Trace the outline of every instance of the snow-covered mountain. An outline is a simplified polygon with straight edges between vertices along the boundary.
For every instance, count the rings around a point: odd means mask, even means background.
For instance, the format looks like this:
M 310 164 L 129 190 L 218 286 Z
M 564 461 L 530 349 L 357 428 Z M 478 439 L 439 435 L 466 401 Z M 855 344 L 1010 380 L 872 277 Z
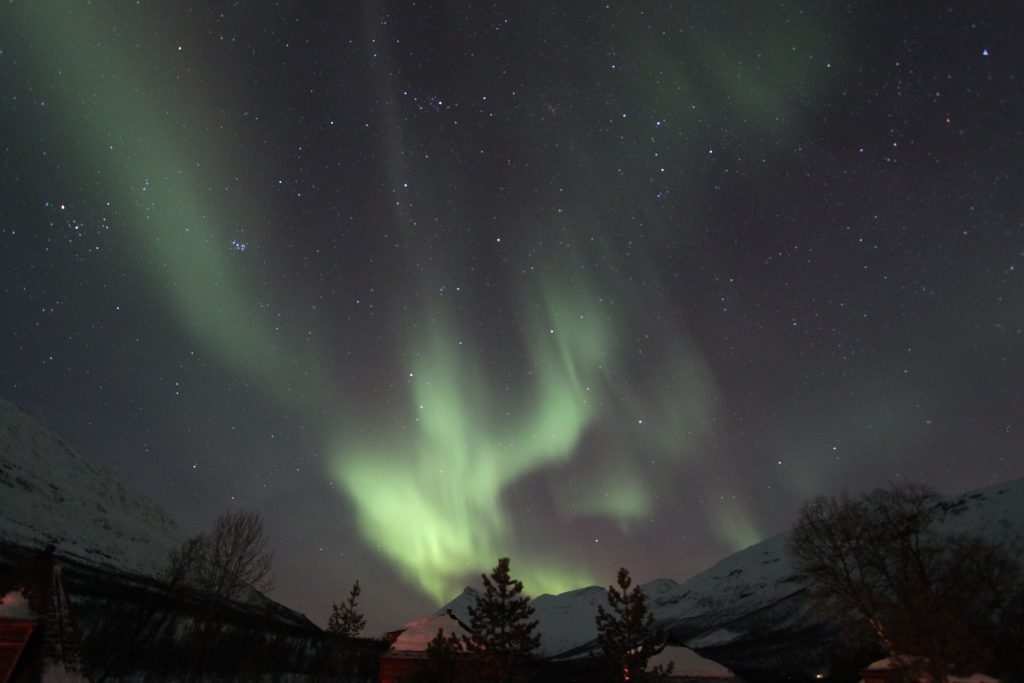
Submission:
M 774 536 L 729 556 L 681 584 L 664 578 L 641 585 L 651 611 L 669 633 L 671 643 L 686 646 L 751 680 L 782 672 L 809 677 L 818 671 L 835 641 L 835 632 L 811 612 L 805 583 L 794 569 L 786 549 L 789 532 Z M 1024 551 L 1024 479 L 944 499 L 942 529 L 954 533 L 969 533 L 1008 545 L 1019 557 Z M 561 594 L 539 596 L 533 602 L 541 636 L 541 654 L 554 658 L 573 658 L 596 651 L 596 615 L 598 606 L 607 604 L 605 588 L 589 587 Z M 449 608 L 458 619 L 468 623 L 468 611 L 478 592 L 468 587 L 464 592 L 437 612 L 442 615 Z
M 14 404 L 0 399 L 0 542 L 41 548 L 53 543 L 59 555 L 127 572 L 154 576 L 165 566 L 169 552 L 182 541 L 174 522 L 145 497 L 126 488 L 109 473 L 92 463 Z

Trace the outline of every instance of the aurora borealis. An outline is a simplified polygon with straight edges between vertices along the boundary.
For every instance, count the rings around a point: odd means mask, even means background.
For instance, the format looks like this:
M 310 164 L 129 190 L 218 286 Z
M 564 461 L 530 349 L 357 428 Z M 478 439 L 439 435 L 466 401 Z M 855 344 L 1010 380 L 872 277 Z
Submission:
M 257 509 L 272 532 L 278 599 L 320 621 L 358 578 L 372 629 L 382 630 L 434 608 L 507 554 L 532 595 L 610 582 L 623 564 L 640 580 L 688 577 L 726 554 L 788 527 L 803 498 L 907 478 L 954 492 L 1024 475 L 1024 333 L 1021 51 L 1014 36 L 1022 20 L 1010 6 L 783 3 L 562 3 L 549 7 L 500 3 L 71 3 L 12 2 L 0 9 L 3 157 L 0 391 L 177 518 L 185 534 L 205 529 L 229 506 Z

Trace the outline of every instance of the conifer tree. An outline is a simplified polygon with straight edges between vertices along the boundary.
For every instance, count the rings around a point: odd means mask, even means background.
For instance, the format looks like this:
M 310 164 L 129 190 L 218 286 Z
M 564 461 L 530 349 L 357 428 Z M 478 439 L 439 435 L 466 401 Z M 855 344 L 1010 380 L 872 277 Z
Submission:
M 647 609 L 645 595 L 638 587 L 631 590 L 632 583 L 628 570 L 620 568 L 617 579 L 618 589 L 614 586 L 608 587 L 609 612 L 599 605 L 597 618 L 598 642 L 609 661 L 616 679 L 623 681 L 633 681 L 662 677 L 670 673 L 672 669 L 671 663 L 666 670 L 659 667 L 649 676 L 645 669 L 649 659 L 664 650 L 667 635 Z
M 361 592 L 358 579 L 354 584 L 346 601 L 340 605 L 332 603 L 332 613 L 328 620 L 326 648 L 323 674 L 350 676 L 357 663 L 357 651 L 354 644 L 350 639 L 357 637 L 365 626 L 365 617 L 357 610 L 357 600 Z
M 539 622 L 531 619 L 534 612 L 528 597 L 522 594 L 523 586 L 521 581 L 511 579 L 509 572 L 510 558 L 501 558 L 489 577 L 483 574 L 484 593 L 477 596 L 474 606 L 469 608 L 471 636 L 464 638 L 467 650 L 486 661 L 494 670 L 494 680 L 508 681 L 516 666 L 540 646 L 540 637 L 534 632 Z
M 358 579 L 354 584 L 346 601 L 340 606 L 336 604 L 332 605 L 332 613 L 329 619 L 327 632 L 334 635 L 348 638 L 357 637 L 365 626 L 365 618 L 357 609 L 357 599 L 361 592 Z
M 459 658 L 463 648 L 462 641 L 456 634 L 452 633 L 446 636 L 442 628 L 438 628 L 436 636 L 428 643 L 426 651 L 427 661 L 423 679 L 432 683 L 456 683 L 459 679 Z

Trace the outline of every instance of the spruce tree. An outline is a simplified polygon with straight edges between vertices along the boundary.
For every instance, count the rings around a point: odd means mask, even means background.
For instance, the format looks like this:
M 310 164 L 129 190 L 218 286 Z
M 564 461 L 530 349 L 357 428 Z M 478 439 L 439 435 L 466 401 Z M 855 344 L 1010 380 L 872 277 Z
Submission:
M 649 676 L 645 669 L 649 659 L 664 650 L 666 639 L 664 631 L 647 609 L 645 595 L 638 587 L 631 590 L 632 583 L 628 570 L 621 568 L 617 576 L 618 590 L 614 585 L 608 588 L 609 612 L 599 605 L 597 619 L 598 641 L 612 668 L 614 677 L 622 681 L 635 681 L 661 677 L 671 672 L 672 664 L 666 670 L 659 667 Z
M 540 636 L 534 632 L 538 624 L 537 620 L 530 620 L 534 612 L 528 597 L 522 594 L 523 586 L 521 581 L 511 579 L 509 572 L 510 558 L 501 558 L 489 577 L 483 574 L 484 593 L 477 596 L 474 606 L 469 608 L 471 636 L 464 638 L 467 650 L 481 658 L 494 669 L 494 680 L 507 681 L 517 666 L 540 646 Z
M 358 579 L 354 584 L 346 601 L 340 606 L 336 604 L 332 605 L 332 613 L 329 619 L 327 631 L 333 635 L 349 638 L 357 637 L 365 626 L 365 618 L 357 609 L 357 599 L 361 592 Z
M 445 635 L 443 628 L 438 628 L 436 636 L 428 643 L 426 651 L 427 661 L 422 679 L 431 683 L 456 683 L 459 679 L 459 661 L 463 648 L 461 639 L 454 633 Z
M 356 649 L 350 639 L 357 637 L 365 626 L 365 617 L 357 610 L 357 599 L 361 592 L 358 579 L 354 584 L 346 601 L 341 605 L 333 604 L 328 623 L 326 648 L 323 674 L 349 676 L 356 665 Z

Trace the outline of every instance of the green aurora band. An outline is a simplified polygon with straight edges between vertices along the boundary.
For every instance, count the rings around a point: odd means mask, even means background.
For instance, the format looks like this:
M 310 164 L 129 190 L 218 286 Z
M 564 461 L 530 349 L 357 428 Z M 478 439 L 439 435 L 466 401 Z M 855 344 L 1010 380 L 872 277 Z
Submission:
M 700 357 L 681 339 L 668 364 L 658 363 L 652 371 L 664 377 L 665 391 L 648 398 L 629 396 L 622 389 L 625 376 L 624 343 L 615 329 L 628 329 L 598 305 L 599 296 L 587 286 L 580 291 L 555 281 L 540 286 L 542 306 L 531 315 L 524 313 L 522 348 L 530 370 L 524 389 L 509 402 L 499 400 L 496 379 L 484 369 L 492 358 L 475 356 L 458 342 L 457 325 L 437 323 L 446 317 L 438 312 L 429 344 L 419 352 L 408 382 L 407 411 L 414 417 L 394 436 L 375 434 L 366 443 L 355 443 L 343 432 L 337 437 L 335 472 L 356 504 L 364 536 L 375 541 L 406 578 L 438 601 L 450 597 L 465 577 L 503 555 L 521 557 L 518 574 L 533 592 L 560 592 L 595 582 L 585 568 L 549 549 L 518 544 L 503 492 L 529 474 L 557 471 L 577 459 L 586 461 L 554 495 L 561 516 L 612 518 L 623 526 L 653 512 L 657 482 L 621 452 L 580 447 L 588 431 L 612 439 L 625 432 L 663 458 L 680 458 L 691 454 L 686 442 L 695 443 L 709 427 L 714 386 Z
M 71 148 L 103 169 L 102 191 L 117 196 L 132 235 L 125 261 L 140 266 L 182 328 L 238 375 L 256 378 L 266 393 L 292 411 L 328 412 L 322 427 L 332 455 L 328 475 L 339 480 L 356 509 L 362 534 L 412 584 L 439 601 L 450 597 L 464 578 L 490 567 L 498 555 L 515 555 L 518 573 L 532 593 L 561 591 L 594 582 L 585 565 L 553 548 L 541 547 L 517 526 L 505 494 L 524 477 L 544 476 L 551 484 L 558 515 L 612 519 L 626 532 L 639 519 L 655 514 L 658 496 L 678 485 L 634 464 L 632 455 L 683 462 L 694 456 L 712 427 L 716 398 L 715 383 L 698 350 L 676 329 L 671 346 L 654 346 L 638 361 L 630 333 L 655 317 L 625 281 L 594 282 L 553 262 L 518 282 L 518 349 L 511 363 L 491 350 L 461 346 L 460 327 L 471 323 L 452 310 L 429 306 L 419 325 L 405 330 L 409 381 L 397 384 L 395 403 L 405 405 L 367 432 L 352 415 L 360 387 L 340 386 L 309 371 L 327 361 L 329 354 L 278 328 L 252 284 L 227 251 L 231 224 L 260 225 L 258 206 L 220 207 L 204 200 L 216 151 L 226 146 L 215 134 L 201 141 L 185 135 L 164 108 L 144 94 L 152 74 L 113 47 L 93 50 L 110 37 L 86 16 L 72 19 L 64 4 L 40 0 L 20 5 L 25 34 L 40 73 L 51 79 Z M 785 119 L 788 102 L 770 80 L 721 76 L 722 90 L 750 99 L 750 106 L 774 126 Z M 735 549 L 759 540 L 757 529 L 736 501 L 715 508 L 713 526 Z M 495 368 L 518 367 L 506 396 Z M 604 294 L 618 291 L 626 301 L 611 307 Z M 292 390 L 297 376 L 307 384 L 301 396 Z M 672 88 L 674 98 L 685 97 L 689 86 Z
M 35 2 L 22 5 L 29 42 L 39 51 L 36 67 L 68 113 L 51 125 L 65 133 L 68 154 L 77 154 L 79 167 L 97 164 L 105 170 L 100 192 L 115 193 L 131 238 L 122 255 L 126 264 L 151 281 L 181 328 L 234 372 L 256 380 L 295 410 L 330 403 L 328 388 L 312 383 L 301 403 L 280 388 L 291 386 L 295 374 L 312 374 L 292 361 L 306 353 L 296 341 L 280 333 L 255 294 L 254 285 L 231 259 L 230 234 L 225 224 L 258 225 L 258 210 L 245 205 L 222 206 L 204 198 L 217 180 L 218 159 L 219 139 L 191 139 L 161 105 L 138 95 L 146 92 L 160 70 L 117 56 L 117 49 L 89 49 L 106 44 L 110 37 L 83 16 L 73 17 L 61 3 Z M 189 111 L 195 118 L 205 114 L 200 111 Z

